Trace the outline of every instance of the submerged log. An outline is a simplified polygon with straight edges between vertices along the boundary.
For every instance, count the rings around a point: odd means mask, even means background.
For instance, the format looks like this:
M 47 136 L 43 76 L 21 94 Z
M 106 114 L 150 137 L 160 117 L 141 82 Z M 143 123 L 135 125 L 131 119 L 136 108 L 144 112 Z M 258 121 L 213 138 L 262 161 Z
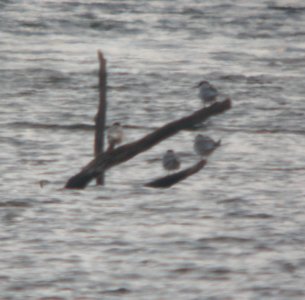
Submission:
M 201 160 L 194 165 L 188 168 L 170 175 L 156 179 L 150 182 L 145 184 L 146 187 L 161 188 L 168 188 L 177 183 L 196 173 L 202 169 L 205 165 L 207 161 L 205 160 Z
M 204 121 L 210 117 L 224 112 L 231 107 L 231 99 L 225 99 L 224 101 L 215 103 L 208 107 L 199 110 L 190 115 L 169 123 L 161 127 L 153 132 L 134 142 L 118 147 L 112 151 L 107 151 L 99 155 L 94 159 L 77 174 L 70 178 L 66 184 L 65 188 L 76 189 L 84 189 L 88 183 L 102 172 L 114 166 L 127 161 L 140 153 L 145 151 L 151 148 L 157 144 L 182 130 L 188 129 Z
M 94 153 L 95 157 L 103 153 L 104 149 L 104 139 L 106 119 L 106 110 L 107 104 L 106 99 L 107 83 L 106 60 L 105 60 L 102 52 L 98 50 L 99 68 L 99 104 L 98 111 L 95 118 L 95 132 Z M 102 170 L 96 178 L 96 182 L 99 186 L 104 184 L 104 173 Z

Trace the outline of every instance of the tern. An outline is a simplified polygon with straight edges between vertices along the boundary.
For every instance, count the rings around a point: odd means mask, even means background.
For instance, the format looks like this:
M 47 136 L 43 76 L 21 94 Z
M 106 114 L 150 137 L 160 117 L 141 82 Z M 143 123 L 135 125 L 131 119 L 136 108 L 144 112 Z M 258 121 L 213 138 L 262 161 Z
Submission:
M 210 104 L 216 101 L 219 94 L 216 88 L 211 84 L 207 81 L 200 81 L 195 87 L 199 88 L 199 90 L 198 95 L 202 102 L 205 107 L 207 105 L 205 104 Z
M 108 128 L 107 132 L 108 146 L 108 150 L 112 150 L 116 147 L 115 146 L 121 143 L 123 139 L 123 130 L 121 124 L 118 122 L 114 122 L 111 127 Z
M 180 161 L 177 155 L 174 151 L 170 149 L 171 150 L 167 150 L 163 157 L 162 162 L 164 169 L 170 172 L 176 170 L 180 168 Z
M 205 156 L 205 157 L 212 153 L 216 148 L 220 146 L 221 140 L 217 141 L 217 142 L 208 136 L 202 135 L 203 134 L 199 134 L 195 137 L 194 144 L 194 149 L 197 154 L 202 157 Z

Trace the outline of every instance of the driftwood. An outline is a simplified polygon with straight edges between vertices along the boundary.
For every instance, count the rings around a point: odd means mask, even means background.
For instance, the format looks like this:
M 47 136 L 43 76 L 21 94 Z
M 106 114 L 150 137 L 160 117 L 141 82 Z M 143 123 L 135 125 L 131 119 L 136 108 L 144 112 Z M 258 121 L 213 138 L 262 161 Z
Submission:
M 95 158 L 77 174 L 70 178 L 66 184 L 65 188 L 76 189 L 83 189 L 93 179 L 106 170 L 130 159 L 142 152 L 146 151 L 157 144 L 182 130 L 191 128 L 195 125 L 200 123 L 212 116 L 222 113 L 231 107 L 231 99 L 227 99 L 221 102 L 217 102 L 210 106 L 199 110 L 188 116 L 169 123 L 151 133 L 136 141 L 116 148 L 112 151 L 107 151 L 99 155 Z
M 188 168 L 176 173 L 163 177 L 154 180 L 144 185 L 147 187 L 160 188 L 168 188 L 175 184 L 196 173 L 202 169 L 205 165 L 207 161 L 205 160 L 201 160 L 194 165 Z
M 106 118 L 106 108 L 107 104 L 106 99 L 107 81 L 106 64 L 106 60 L 105 60 L 102 52 L 98 50 L 99 68 L 99 104 L 98 111 L 95 118 L 95 133 L 94 152 L 95 158 L 99 155 L 104 152 L 104 137 Z M 104 174 L 103 169 L 96 178 L 96 182 L 99 186 L 104 184 Z

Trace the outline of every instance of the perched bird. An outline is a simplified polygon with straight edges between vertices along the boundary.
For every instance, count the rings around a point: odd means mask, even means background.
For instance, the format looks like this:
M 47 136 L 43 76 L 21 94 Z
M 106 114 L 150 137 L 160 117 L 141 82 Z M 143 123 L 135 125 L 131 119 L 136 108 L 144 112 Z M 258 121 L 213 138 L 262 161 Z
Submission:
M 195 137 L 194 144 L 194 149 L 196 153 L 200 156 L 207 156 L 210 154 L 220 145 L 221 141 L 222 140 L 217 141 L 217 142 L 208 136 L 202 135 L 203 134 L 199 134 Z
M 209 103 L 216 101 L 217 97 L 219 94 L 216 88 L 207 81 L 200 81 L 195 87 L 199 88 L 199 92 L 198 95 L 202 102 L 203 102 L 204 106 Z
M 121 143 L 123 139 L 123 130 L 121 124 L 118 122 L 114 122 L 111 127 L 108 128 L 107 132 L 108 146 L 108 150 L 112 150 L 114 149 L 116 145 Z
M 180 161 L 176 153 L 172 150 L 167 150 L 163 157 L 162 163 L 165 170 L 169 171 L 169 172 L 180 168 Z

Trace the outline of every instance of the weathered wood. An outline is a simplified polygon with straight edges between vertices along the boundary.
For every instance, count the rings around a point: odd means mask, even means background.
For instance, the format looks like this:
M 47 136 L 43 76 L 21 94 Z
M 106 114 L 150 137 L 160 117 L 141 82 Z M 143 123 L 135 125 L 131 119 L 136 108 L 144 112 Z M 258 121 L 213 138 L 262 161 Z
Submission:
M 99 155 L 94 159 L 77 174 L 69 179 L 65 187 L 72 189 L 84 189 L 88 183 L 102 172 L 108 169 L 126 161 L 132 158 L 138 154 L 151 148 L 157 144 L 182 130 L 190 128 L 214 115 L 222 113 L 231 107 L 231 99 L 227 99 L 221 102 L 217 102 L 210 106 L 199 110 L 188 116 L 169 123 L 151 133 L 136 141 L 116 148 L 112 151 L 107 151 Z
M 103 54 L 99 49 L 98 53 L 99 65 L 99 104 L 98 111 L 95 118 L 95 132 L 94 153 L 95 157 L 103 153 L 104 149 L 104 138 L 106 119 L 106 112 L 107 104 L 106 100 L 107 82 L 106 61 L 104 58 Z M 96 179 L 97 185 L 104 185 L 104 171 L 102 170 L 98 175 Z
M 145 184 L 146 187 L 161 188 L 168 188 L 177 183 L 196 173 L 202 169 L 205 165 L 207 161 L 205 160 L 201 160 L 194 165 L 188 168 L 170 175 L 164 177 L 158 178 L 150 182 Z

